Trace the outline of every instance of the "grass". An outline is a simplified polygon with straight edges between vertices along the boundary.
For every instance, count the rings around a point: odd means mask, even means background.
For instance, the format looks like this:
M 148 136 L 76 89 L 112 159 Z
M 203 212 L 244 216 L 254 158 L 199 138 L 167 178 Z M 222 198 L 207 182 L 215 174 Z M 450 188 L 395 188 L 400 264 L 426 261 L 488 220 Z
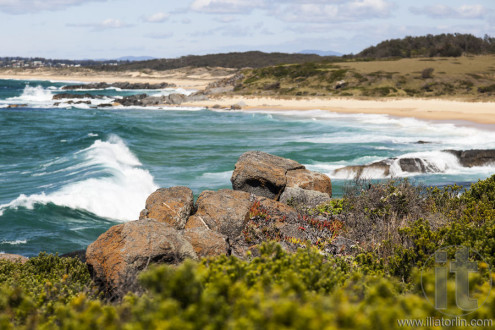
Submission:
M 495 84 L 494 66 L 495 55 L 481 55 L 479 56 L 465 56 L 457 58 L 416 58 L 377 60 L 343 60 L 339 62 L 324 62 L 282 65 L 257 69 L 248 69 L 243 71 L 246 77 L 235 89 L 234 94 L 253 95 L 324 96 L 345 96 L 370 98 L 383 97 L 419 97 L 452 98 L 468 100 L 495 100 L 495 93 L 491 87 Z M 265 87 L 277 84 L 277 89 Z M 425 74 L 425 70 L 431 70 L 430 74 Z

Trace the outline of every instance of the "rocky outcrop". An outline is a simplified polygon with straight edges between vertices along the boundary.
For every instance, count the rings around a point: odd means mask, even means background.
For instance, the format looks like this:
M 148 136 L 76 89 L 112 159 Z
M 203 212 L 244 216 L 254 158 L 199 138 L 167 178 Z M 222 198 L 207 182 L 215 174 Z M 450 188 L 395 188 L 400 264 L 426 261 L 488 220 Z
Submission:
M 4 253 L 0 254 L 0 261 L 4 261 L 3 260 L 11 262 L 20 263 L 24 263 L 28 261 L 29 259 L 26 257 L 20 255 L 14 254 L 7 254 Z
M 476 149 L 467 151 L 457 150 L 444 150 L 441 152 L 454 156 L 450 164 L 437 163 L 434 157 L 410 157 L 390 158 L 364 165 L 354 165 L 341 168 L 334 171 L 334 175 L 344 178 L 366 178 L 387 177 L 394 174 L 392 170 L 410 173 L 442 173 L 451 166 L 457 167 L 460 166 L 464 167 L 487 166 L 495 164 L 495 150 L 481 150 Z
M 53 95 L 52 100 L 72 99 L 101 99 L 105 96 L 101 95 L 92 95 L 88 93 L 82 94 L 62 93 L 57 94 Z
M 232 185 L 234 190 L 239 190 L 249 192 L 253 194 L 274 199 L 278 199 L 283 191 L 287 183 L 287 172 L 293 170 L 304 169 L 304 166 L 295 161 L 258 151 L 249 151 L 240 156 L 237 162 L 231 179 Z
M 330 199 L 332 192 L 331 181 L 329 177 L 321 173 L 313 172 L 308 170 L 302 165 L 295 161 L 258 151 L 252 151 L 243 153 L 236 164 L 231 180 L 234 190 L 240 190 L 252 193 L 256 195 L 278 200 L 286 188 L 299 188 L 300 190 L 317 191 L 327 195 Z
M 187 96 L 183 94 L 173 93 L 173 94 L 161 96 L 149 96 L 146 94 L 142 94 L 127 96 L 117 99 L 114 101 L 123 106 L 141 106 L 145 107 L 148 106 L 171 105 L 179 105 L 185 102 L 188 102 L 204 100 L 207 97 L 199 95 L 193 95 Z
M 187 187 L 160 188 L 149 196 L 138 220 L 111 227 L 86 249 L 86 259 L 94 278 L 111 296 L 120 297 L 123 292 L 118 289 L 129 290 L 134 285 L 137 274 L 151 263 L 163 263 L 174 264 L 188 258 L 194 259 L 219 255 L 234 255 L 244 258 L 251 247 L 269 239 L 277 239 L 287 246 L 298 247 L 297 242 L 302 242 L 309 238 L 313 240 L 319 238 L 313 234 L 308 236 L 314 223 L 310 223 L 292 207 L 274 199 L 282 195 L 282 200 L 286 202 L 290 200 L 309 205 L 314 205 L 330 200 L 331 183 L 329 178 L 322 174 L 309 171 L 300 164 L 292 160 L 260 152 L 247 152 L 240 157 L 232 178 L 234 187 L 240 187 L 248 191 L 223 189 L 218 191 L 202 191 L 194 205 L 193 192 Z
M 168 224 L 149 219 L 133 221 L 111 227 L 108 231 L 103 234 L 87 248 L 86 255 L 87 263 L 95 281 L 111 296 L 116 297 L 126 292 L 118 292 L 119 287 L 127 290 L 135 284 L 137 274 L 152 263 L 166 263 L 173 264 L 178 263 L 187 258 L 197 259 L 197 256 L 191 244 L 185 239 L 181 233 Z
M 208 84 L 204 91 L 202 91 L 199 93 L 206 95 L 225 93 L 233 91 L 236 86 L 241 83 L 245 76 L 243 73 L 238 73 L 230 77 L 217 81 Z
M 141 212 L 140 219 L 150 218 L 170 225 L 179 230 L 185 228 L 186 222 L 190 215 L 194 207 L 194 198 L 192 190 L 186 187 L 173 187 L 171 188 L 160 188 L 149 196 L 146 201 L 145 209 Z
M 461 165 L 465 167 L 485 166 L 490 165 L 495 163 L 495 150 L 491 149 L 486 150 L 474 149 L 472 150 L 461 151 L 457 150 L 446 150 L 444 151 L 454 155 L 458 158 Z
M 205 228 L 193 228 L 191 229 L 186 229 L 184 232 L 184 238 L 190 242 L 196 254 L 199 258 L 215 256 L 220 255 L 229 255 L 229 244 L 228 244 L 225 236 L 219 233 L 209 229 Z
M 330 197 L 332 194 L 332 187 L 330 178 L 326 175 L 321 173 L 310 171 L 306 169 L 298 169 L 294 170 L 288 171 L 286 175 L 287 179 L 287 187 L 295 188 L 299 188 L 305 190 L 317 191 L 323 193 L 328 194 Z
M 121 82 L 109 83 L 101 82 L 99 83 L 95 83 L 75 85 L 68 85 L 61 88 L 64 90 L 77 90 L 81 89 L 85 90 L 90 89 L 100 89 L 115 88 L 133 90 L 139 89 L 139 90 L 162 89 L 176 87 L 176 85 L 174 84 L 164 82 L 155 84 L 145 83 L 137 83 Z
M 240 235 L 249 218 L 249 211 L 252 204 L 251 195 L 245 192 L 225 189 L 216 192 L 210 191 L 205 191 L 200 194 L 196 203 L 197 211 L 194 215 L 207 225 L 209 229 L 213 230 L 226 236 L 232 239 Z

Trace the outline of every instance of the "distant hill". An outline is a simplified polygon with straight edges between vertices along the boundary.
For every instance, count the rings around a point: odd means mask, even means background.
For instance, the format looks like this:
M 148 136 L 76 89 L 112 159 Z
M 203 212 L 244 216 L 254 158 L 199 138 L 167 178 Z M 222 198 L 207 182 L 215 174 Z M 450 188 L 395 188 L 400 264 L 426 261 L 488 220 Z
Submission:
M 384 41 L 374 46 L 365 49 L 356 55 L 346 57 L 369 58 L 376 58 L 399 57 L 405 58 L 412 57 L 457 57 L 466 54 L 477 55 L 495 53 L 495 39 L 487 35 L 483 38 L 479 38 L 469 34 L 464 34 L 454 33 L 456 34 L 425 35 L 427 36 L 413 37 L 409 36 L 402 39 L 393 39 Z
M 139 61 L 127 63 L 123 63 L 117 66 L 95 66 L 96 69 L 108 71 L 114 71 L 137 70 L 143 69 L 162 70 L 176 69 L 189 66 L 194 67 L 213 67 L 242 68 L 249 67 L 256 68 L 291 63 L 296 63 L 319 62 L 323 60 L 335 60 L 335 57 L 329 56 L 321 56 L 314 54 L 298 54 L 276 53 L 266 53 L 258 51 L 252 51 L 248 52 L 237 52 L 218 54 L 212 54 L 199 56 L 191 55 L 173 59 L 156 59 L 144 61 Z
M 342 56 L 343 54 L 338 52 L 332 51 L 311 50 L 310 50 L 303 50 L 298 53 L 303 54 L 315 54 L 321 56 Z

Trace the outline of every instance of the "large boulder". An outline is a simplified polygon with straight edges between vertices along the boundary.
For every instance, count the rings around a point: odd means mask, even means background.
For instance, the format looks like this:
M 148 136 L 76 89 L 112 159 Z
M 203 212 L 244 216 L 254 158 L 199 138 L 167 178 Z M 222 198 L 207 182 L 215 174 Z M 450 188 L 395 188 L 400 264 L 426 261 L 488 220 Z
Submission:
M 249 218 L 249 213 L 252 203 L 250 194 L 245 192 L 225 189 L 216 192 L 210 191 L 205 191 L 200 194 L 196 203 L 197 211 L 194 215 L 197 221 L 203 221 L 211 230 L 216 231 L 232 239 L 236 237 L 241 233 Z
M 277 200 L 283 191 L 287 183 L 287 179 L 286 175 L 288 171 L 300 169 L 304 169 L 304 166 L 295 161 L 258 151 L 250 151 L 241 155 L 237 162 L 231 179 L 232 185 L 234 190 L 239 190 L 248 192 L 257 195 L 266 197 Z
M 108 231 L 103 234 L 87 248 L 86 255 L 87 263 L 96 282 L 112 297 L 118 297 L 127 292 L 135 283 L 137 274 L 148 267 L 152 263 L 163 263 L 176 264 L 187 258 L 198 259 L 191 244 L 185 239 L 181 233 L 168 224 L 149 219 L 133 221 L 111 227 Z
M 149 218 L 172 225 L 175 229 L 184 229 L 187 220 L 191 214 L 194 207 L 194 198 L 192 190 L 186 187 L 179 187 L 165 188 L 158 189 L 147 198 L 145 209 L 141 212 L 140 219 Z
M 330 194 L 314 190 L 307 190 L 299 188 L 286 187 L 280 198 L 281 202 L 292 205 L 303 205 L 307 207 L 314 207 L 320 204 L 331 201 Z
M 286 187 L 296 188 L 300 188 L 305 190 L 316 191 L 327 194 L 331 197 L 332 193 L 332 189 L 331 180 L 327 175 L 321 173 L 310 171 L 306 169 L 299 169 L 295 170 L 287 171 L 287 182 Z
M 292 220 L 298 218 L 298 212 L 294 208 L 290 206 L 285 203 L 277 201 L 265 197 L 257 196 L 256 195 L 254 207 L 258 207 L 271 218 L 269 219 L 276 222 L 284 223 L 288 220 Z
M 221 255 L 229 255 L 229 245 L 226 239 L 226 237 L 217 232 L 210 230 L 206 228 L 193 228 L 191 229 L 186 229 L 184 232 L 184 238 L 190 242 L 196 254 L 199 258 L 206 257 Z
M 27 262 L 29 259 L 26 257 L 19 255 L 15 254 L 11 254 L 1 253 L 0 256 L 0 261 L 5 260 L 10 262 L 23 263 Z

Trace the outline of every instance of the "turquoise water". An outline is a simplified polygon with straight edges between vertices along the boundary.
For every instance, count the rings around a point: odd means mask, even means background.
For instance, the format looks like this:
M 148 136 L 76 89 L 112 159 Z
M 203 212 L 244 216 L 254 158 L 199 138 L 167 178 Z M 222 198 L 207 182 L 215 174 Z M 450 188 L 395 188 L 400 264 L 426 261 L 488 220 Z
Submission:
M 394 118 L 382 115 L 341 115 L 325 111 L 255 111 L 245 112 L 211 111 L 203 109 L 99 109 L 84 105 L 81 109 L 64 103 L 55 108 L 51 99 L 65 83 L 0 80 L 0 252 L 35 255 L 42 251 L 63 253 L 84 248 L 112 225 L 125 221 L 137 219 L 148 195 L 159 187 L 182 185 L 190 187 L 196 195 L 207 189 L 215 190 L 230 187 L 230 177 L 237 158 L 247 150 L 260 150 L 296 160 L 313 170 L 321 171 L 332 177 L 335 195 L 340 196 L 344 185 L 351 180 L 351 176 L 335 176 L 333 170 L 350 164 L 364 164 L 390 157 L 413 155 L 436 163 L 442 171 L 434 174 L 418 175 L 394 173 L 398 176 L 410 176 L 412 181 L 429 185 L 467 184 L 494 174 L 494 167 L 461 168 L 444 149 L 495 148 L 495 131 L 459 125 Z M 95 94 L 107 93 L 109 97 L 143 92 L 142 91 L 90 91 Z M 10 104 L 29 104 L 22 108 L 5 108 Z M 428 144 L 416 144 L 418 140 L 432 142 Z M 151 91 L 157 95 L 168 91 Z M 375 178 L 382 178 L 378 172 Z

